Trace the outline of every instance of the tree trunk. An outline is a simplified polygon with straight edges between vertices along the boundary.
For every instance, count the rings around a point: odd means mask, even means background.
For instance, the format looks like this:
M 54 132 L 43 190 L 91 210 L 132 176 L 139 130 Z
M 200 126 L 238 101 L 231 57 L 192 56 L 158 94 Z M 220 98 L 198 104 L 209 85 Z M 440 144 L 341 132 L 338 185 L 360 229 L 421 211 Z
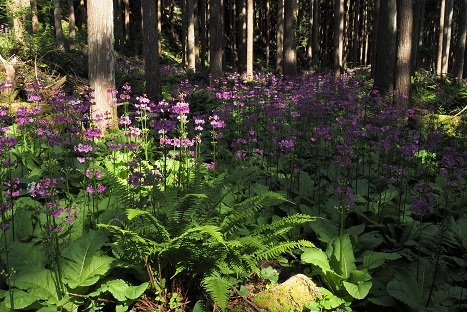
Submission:
M 159 83 L 160 79 L 159 70 L 159 61 L 158 46 L 159 44 L 157 26 L 157 0 L 142 0 L 141 4 L 142 8 L 142 18 L 143 26 L 142 30 L 143 38 L 143 54 L 145 74 L 145 91 L 148 97 L 157 101 L 159 97 Z
M 217 79 L 221 78 L 223 75 L 223 65 L 224 43 L 224 34 L 223 11 L 223 0 L 211 0 L 210 5 L 210 21 L 209 25 L 210 37 L 210 71 L 212 78 Z
M 314 1 L 313 10 L 313 17 L 312 48 L 312 53 L 313 55 L 312 59 L 312 63 L 315 67 L 319 65 L 319 5 L 320 1 L 318 0 L 312 0 Z
M 129 0 L 123 0 L 124 6 L 124 21 L 125 41 L 125 45 L 128 49 L 129 48 L 130 40 L 130 7 Z
M 278 0 L 277 3 L 278 8 L 277 9 L 277 16 L 276 39 L 276 71 L 278 74 L 282 74 L 283 70 L 284 44 L 284 0 Z
M 293 76 L 297 74 L 297 67 L 296 44 L 296 37 L 295 32 L 296 18 L 295 9 L 296 5 L 295 0 L 284 0 L 284 36 L 283 49 L 284 59 L 283 74 L 289 76 Z
M 382 95 L 387 95 L 392 93 L 394 80 L 396 59 L 397 29 L 397 22 L 396 18 L 397 14 L 396 5 L 396 0 L 380 0 L 378 35 L 376 57 L 376 65 L 374 69 L 374 87 L 379 90 Z
M 13 18 L 13 29 L 16 41 L 23 45 L 25 40 L 24 34 L 25 36 L 24 15 L 25 10 L 31 3 L 27 0 L 13 0 L 8 3 L 8 9 L 10 13 Z
M 187 68 L 189 72 L 194 73 L 196 70 L 195 38 L 195 23 L 194 18 L 195 20 L 194 7 L 194 0 L 187 0 L 186 12 L 187 16 L 187 52 L 188 64 Z
M 458 34 L 457 39 L 456 45 L 455 56 L 453 67 L 453 76 L 459 80 L 463 78 L 463 69 L 465 61 L 464 56 L 465 58 L 467 35 L 467 0 L 462 0 L 461 8 L 459 12 Z
M 249 80 L 253 78 L 253 46 L 254 40 L 253 42 L 254 36 L 254 1 L 252 0 L 247 0 L 247 54 L 246 71 L 246 75 Z
M 237 40 L 237 50 L 239 69 L 240 72 L 246 72 L 247 56 L 247 11 L 246 0 L 238 0 L 238 14 L 237 27 L 238 31 Z
M 360 22 L 361 18 L 360 13 L 360 7 L 361 5 L 360 0 L 356 0 L 355 2 L 354 17 L 353 38 L 353 42 L 352 46 L 353 50 L 353 68 L 359 65 L 360 46 L 359 48 L 360 41 L 359 39 L 360 33 Z
M 94 97 L 95 105 L 91 108 L 93 117 L 97 127 L 103 130 L 115 126 L 117 118 L 116 106 L 112 104 L 112 94 L 107 91 L 115 88 L 115 68 L 114 47 L 113 4 L 112 0 L 88 0 L 87 6 L 88 18 L 87 22 L 88 26 L 88 63 L 89 67 L 88 71 L 90 87 L 94 90 Z
M 441 0 L 440 5 L 440 19 L 439 24 L 438 45 L 438 53 L 437 58 L 436 73 L 439 75 L 443 74 L 442 73 L 442 67 L 443 53 L 444 33 L 445 25 L 444 27 L 445 19 L 445 13 L 446 1 L 451 1 L 449 0 Z
M 377 64 L 376 66 L 377 52 L 379 31 L 379 22 L 380 6 L 381 0 L 376 0 L 374 1 L 373 10 L 373 14 L 372 25 L 373 23 L 371 38 L 371 77 L 374 79 L 376 75 L 376 70 Z
M 206 16 L 207 12 L 206 7 L 206 0 L 199 0 L 200 2 L 200 59 L 201 67 L 205 69 L 207 57 L 207 48 L 206 27 Z
M 63 32 L 61 21 L 61 15 L 60 0 L 54 0 L 53 5 L 54 3 L 54 11 L 53 9 L 54 15 L 54 21 L 55 33 L 57 44 L 58 49 L 63 51 L 64 49 L 65 51 L 65 38 Z
M 334 5 L 334 15 L 333 38 L 333 49 L 334 63 L 333 61 L 334 77 L 339 79 L 343 66 L 343 45 L 344 23 L 344 0 L 335 0 Z
M 270 62 L 270 31 L 271 27 L 270 14 L 270 0 L 265 0 L 266 4 L 265 2 L 266 8 L 265 6 L 266 24 L 266 39 L 265 37 L 266 43 L 265 57 L 266 61 L 266 68 L 269 68 Z
M 413 0 L 397 0 L 397 23 L 398 33 L 397 56 L 395 82 L 395 102 L 399 107 L 406 108 L 410 107 L 411 93 L 411 89 L 412 59 L 413 55 L 412 51 L 413 47 L 412 43 L 413 25 Z
M 443 75 L 448 73 L 450 53 L 450 49 L 452 32 L 453 7 L 454 0 L 447 0 L 446 4 L 445 13 L 444 27 L 443 34 L 443 44 L 442 61 L 441 70 L 440 74 Z
M 31 12 L 32 13 L 31 18 L 32 25 L 31 25 L 33 34 L 34 33 L 37 33 L 39 29 L 38 9 L 37 4 L 37 0 L 30 0 Z
M 75 16 L 75 12 L 74 7 L 73 0 L 67 0 L 69 17 L 69 29 L 70 47 L 69 45 L 70 50 L 74 50 L 75 48 L 76 29 Z

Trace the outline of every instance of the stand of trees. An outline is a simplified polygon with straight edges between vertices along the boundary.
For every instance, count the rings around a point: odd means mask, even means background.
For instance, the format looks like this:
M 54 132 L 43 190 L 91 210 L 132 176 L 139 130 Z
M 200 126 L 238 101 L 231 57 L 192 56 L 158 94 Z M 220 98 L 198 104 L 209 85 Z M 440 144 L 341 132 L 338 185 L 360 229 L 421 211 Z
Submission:
M 396 101 L 405 107 L 410 104 L 410 78 L 416 69 L 424 68 L 438 75 L 448 75 L 459 80 L 467 76 L 466 48 L 467 26 L 467 0 L 336 0 L 332 1 L 316 0 L 301 1 L 295 0 L 83 0 L 1 0 L 8 13 L 1 17 L 0 23 L 9 23 L 19 43 L 24 43 L 25 32 L 38 32 L 41 24 L 50 24 L 55 30 L 57 49 L 70 50 L 75 48 L 76 27 L 87 28 L 89 35 L 89 74 L 91 81 L 96 74 L 107 78 L 105 86 L 113 85 L 111 69 L 106 69 L 109 74 L 93 73 L 92 69 L 99 68 L 101 53 L 112 64 L 113 49 L 129 56 L 142 56 L 145 61 L 147 95 L 157 98 L 159 92 L 158 71 L 162 38 L 168 43 L 167 47 L 181 55 L 183 65 L 192 73 L 208 73 L 214 78 L 220 78 L 226 69 L 242 72 L 252 78 L 254 69 L 267 69 L 286 75 L 295 75 L 303 70 L 330 68 L 337 79 L 344 69 L 370 66 L 376 87 L 380 92 L 389 94 L 394 92 Z M 106 52 L 92 47 L 99 34 L 104 34 Z M 69 37 L 65 38 L 61 22 L 64 18 L 69 21 Z

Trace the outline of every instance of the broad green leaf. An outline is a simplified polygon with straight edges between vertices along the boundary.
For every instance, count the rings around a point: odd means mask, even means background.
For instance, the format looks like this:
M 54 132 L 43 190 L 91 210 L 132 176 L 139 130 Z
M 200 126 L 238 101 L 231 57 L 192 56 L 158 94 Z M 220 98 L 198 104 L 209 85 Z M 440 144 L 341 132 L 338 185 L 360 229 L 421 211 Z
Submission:
M 360 300 L 365 298 L 368 294 L 372 286 L 371 277 L 366 271 L 355 270 L 350 273 L 350 276 L 348 280 L 343 282 L 344 287 L 347 291 L 352 297 Z
M 375 252 L 371 252 L 371 253 L 364 256 L 363 259 L 363 268 L 370 270 L 377 268 L 384 264 L 385 260 L 395 260 L 400 258 L 401 256 L 400 254 L 396 253 Z
M 140 297 L 148 287 L 149 283 L 144 283 L 138 286 L 129 286 L 124 280 L 119 279 L 109 281 L 105 284 L 108 290 L 117 300 L 121 301 L 125 301 L 129 299 L 136 299 Z
M 301 256 L 301 260 L 305 263 L 314 265 L 319 267 L 324 272 L 332 270 L 329 264 L 329 260 L 325 252 L 318 248 L 303 248 L 303 253 Z
M 9 255 L 9 263 L 11 263 L 11 267 L 17 271 L 26 272 L 40 271 L 45 261 L 44 254 L 40 250 L 38 246 L 31 243 L 22 243 L 18 241 L 13 241 L 9 243 L 10 250 Z M 4 263 L 6 263 L 5 253 L 3 252 L 1 253 L 1 258 Z
M 56 288 L 56 284 L 51 271 L 44 269 L 40 271 L 34 272 L 30 272 L 26 274 L 20 275 L 14 282 L 16 287 L 27 291 L 30 296 L 38 299 L 43 300 L 50 304 L 56 304 L 60 301 L 58 292 Z
M 348 234 L 344 234 L 334 239 L 332 243 L 332 253 L 330 259 L 330 266 L 335 272 L 343 277 L 343 279 L 347 279 L 350 275 L 350 273 L 356 269 L 355 260 L 352 243 Z
M 14 289 L 13 292 L 14 310 L 20 309 L 24 309 L 34 303 L 38 298 L 36 298 L 30 294 L 22 290 L 18 289 Z M 7 293 L 5 297 L 4 303 L 6 307 L 11 309 L 12 305 L 11 304 L 11 299 L 9 294 Z
M 415 279 L 411 274 L 404 274 L 399 272 L 395 274 L 395 278 L 388 283 L 387 288 L 387 292 L 392 296 L 397 299 L 406 304 L 413 309 L 420 312 L 423 308 L 422 303 L 422 287 Z
M 64 259 L 62 266 L 65 283 L 72 289 L 79 287 L 93 285 L 99 280 L 100 276 L 104 275 L 111 269 L 114 258 L 106 256 L 102 256 L 100 249 L 103 246 L 107 239 L 106 235 L 98 231 L 90 231 L 75 241 L 74 240 L 63 254 Z
M 310 223 L 309 225 L 314 232 L 315 232 L 318 237 L 319 240 L 325 243 L 329 243 L 330 242 L 337 236 L 338 236 L 338 230 L 335 224 L 333 223 L 329 220 L 325 218 L 319 218 L 314 222 Z
M 94 285 L 98 281 L 100 277 L 104 275 L 110 270 L 115 259 L 111 257 L 105 256 L 93 255 L 89 255 L 80 262 L 76 262 L 69 260 L 64 260 L 63 265 L 63 273 L 65 282 L 70 288 L 74 289 L 78 287 L 89 286 Z
M 376 297 L 371 297 L 367 298 L 368 301 L 376 305 L 387 307 L 391 307 L 395 306 L 396 302 L 395 303 L 394 297 L 390 296 L 380 296 Z

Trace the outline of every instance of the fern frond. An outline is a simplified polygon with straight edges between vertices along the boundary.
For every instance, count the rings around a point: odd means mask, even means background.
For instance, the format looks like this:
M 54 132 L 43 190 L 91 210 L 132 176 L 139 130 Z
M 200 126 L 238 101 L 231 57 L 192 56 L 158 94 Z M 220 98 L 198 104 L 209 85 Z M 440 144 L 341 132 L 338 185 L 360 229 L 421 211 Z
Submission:
M 128 207 L 132 205 L 132 195 L 129 189 L 128 181 L 119 177 L 114 173 L 107 169 L 103 169 L 104 176 L 105 182 L 108 188 L 108 189 L 112 190 L 112 195 L 117 197 L 119 201 L 120 207 Z
M 290 252 L 293 250 L 298 249 L 304 247 L 313 247 L 314 245 L 310 242 L 306 240 L 297 240 L 299 241 L 283 242 L 274 244 L 266 246 L 261 250 L 255 253 L 254 256 L 257 260 L 269 260 L 277 258 L 279 255 Z
M 131 208 L 127 209 L 126 210 L 127 217 L 130 221 L 138 217 L 142 218 L 146 220 L 150 221 L 155 231 L 159 233 L 161 237 L 163 242 L 166 241 L 170 240 L 170 235 L 166 228 L 150 213 L 149 212 L 138 209 L 129 209 Z
M 226 244 L 223 234 L 220 230 L 218 226 L 212 225 L 205 225 L 203 226 L 198 226 L 191 228 L 187 230 L 179 236 L 178 236 L 171 240 L 171 245 L 181 245 L 184 241 L 199 240 L 203 240 L 207 236 L 214 239 L 218 243 L 224 245 Z
M 265 206 L 269 204 L 274 201 L 288 201 L 281 194 L 274 192 L 269 191 L 249 198 L 238 204 L 235 208 L 233 214 L 227 217 L 222 227 L 222 231 L 228 234 L 232 234 L 241 225 L 243 221 L 253 218 L 255 214 L 259 211 Z
M 202 286 L 212 299 L 222 310 L 226 309 L 230 293 L 230 288 L 232 284 L 228 279 L 217 272 L 214 272 L 207 276 L 203 278 L 202 282 Z

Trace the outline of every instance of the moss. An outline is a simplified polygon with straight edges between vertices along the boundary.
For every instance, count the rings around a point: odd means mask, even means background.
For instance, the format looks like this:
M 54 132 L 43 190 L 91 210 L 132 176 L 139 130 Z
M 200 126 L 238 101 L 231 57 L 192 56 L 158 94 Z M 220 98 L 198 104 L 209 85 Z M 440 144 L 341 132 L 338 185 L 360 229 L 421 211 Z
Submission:
M 315 284 L 306 276 L 302 274 L 299 274 L 292 277 L 283 283 L 272 288 L 259 293 L 253 299 L 254 303 L 259 307 L 265 311 L 273 312 L 296 311 L 303 311 L 304 305 L 315 300 L 321 293 Z

